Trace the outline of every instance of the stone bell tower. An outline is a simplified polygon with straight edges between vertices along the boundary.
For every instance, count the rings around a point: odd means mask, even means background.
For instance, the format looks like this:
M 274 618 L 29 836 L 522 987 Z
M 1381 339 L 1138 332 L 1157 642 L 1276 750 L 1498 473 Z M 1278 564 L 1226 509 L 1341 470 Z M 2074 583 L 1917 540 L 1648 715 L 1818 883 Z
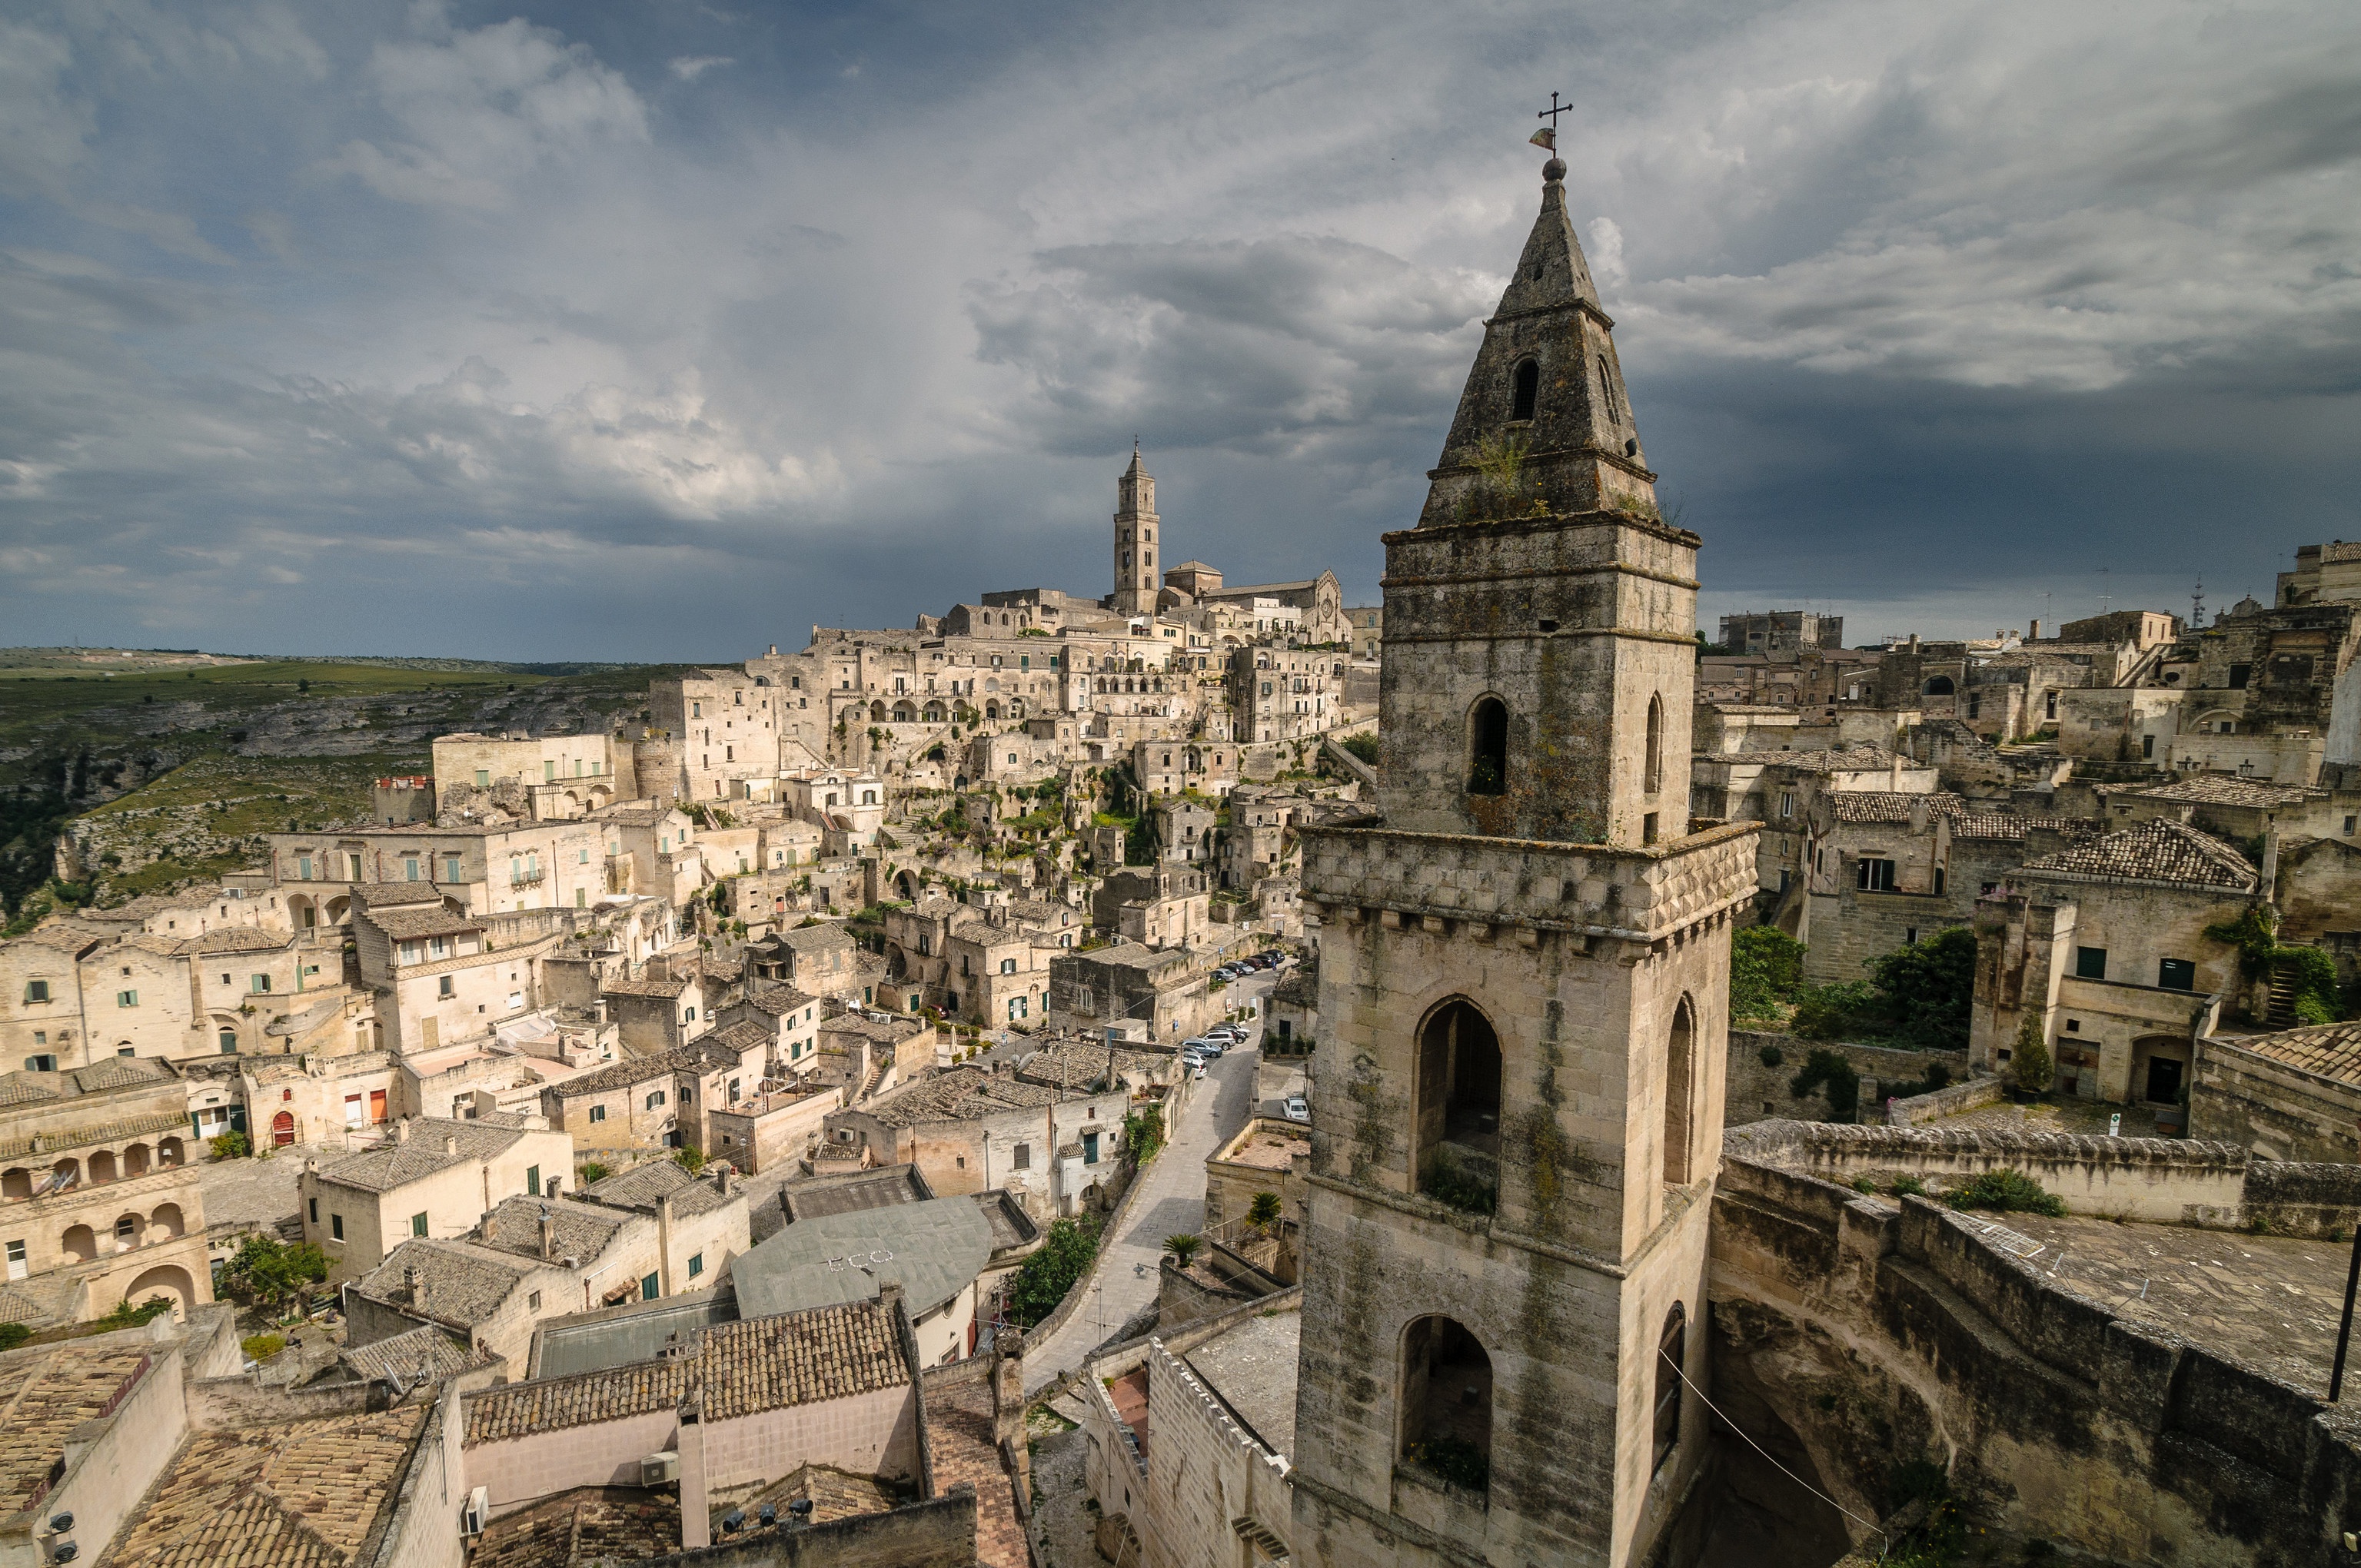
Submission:
M 1137 444 L 1131 464 L 1118 480 L 1118 509 L 1114 518 L 1115 590 L 1110 607 L 1119 613 L 1137 615 L 1154 614 L 1161 586 L 1157 539 L 1159 521 L 1155 508 L 1155 480 L 1146 473 Z
M 1721 1128 L 1730 918 L 1755 890 L 1752 826 L 1691 825 L 1687 813 L 1697 536 L 1661 521 L 1602 308 L 1565 210 L 1562 161 L 1546 165 L 1541 212 L 1473 366 L 1417 528 L 1387 534 L 1378 817 L 1305 832 L 1304 907 L 1320 923 L 1322 1036 L 1316 1066 L 1292 1534 L 1298 1555 L 1319 1565 L 1640 1563 L 1659 1543 L 1704 1459 L 1705 1413 L 1678 1374 L 1703 1387 L 1707 1232 Z

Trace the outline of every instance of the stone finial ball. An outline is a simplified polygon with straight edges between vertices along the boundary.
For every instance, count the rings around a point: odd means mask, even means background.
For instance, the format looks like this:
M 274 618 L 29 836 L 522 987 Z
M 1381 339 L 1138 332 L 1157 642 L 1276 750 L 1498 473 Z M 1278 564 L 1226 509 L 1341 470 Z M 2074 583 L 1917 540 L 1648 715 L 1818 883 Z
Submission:
M 1561 181 L 1566 173 L 1567 166 L 1561 159 L 1554 157 L 1544 165 L 1543 173 L 1545 181 Z

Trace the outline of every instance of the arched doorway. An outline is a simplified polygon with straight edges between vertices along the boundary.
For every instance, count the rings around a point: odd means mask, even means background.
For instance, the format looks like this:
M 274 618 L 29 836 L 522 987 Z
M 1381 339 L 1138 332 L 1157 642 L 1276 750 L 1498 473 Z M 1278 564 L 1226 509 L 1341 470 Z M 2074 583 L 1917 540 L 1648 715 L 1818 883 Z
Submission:
M 136 1177 L 146 1174 L 151 1167 L 151 1152 L 145 1143 L 135 1143 L 126 1149 L 124 1157 L 124 1170 L 126 1177 Z
M 124 1300 L 136 1308 L 161 1296 L 172 1302 L 175 1320 L 185 1320 L 188 1309 L 197 1303 L 193 1283 L 187 1270 L 177 1266 L 162 1265 L 142 1271 L 125 1292 Z
M 33 1177 L 30 1171 L 23 1168 L 12 1168 L 0 1174 L 0 1198 L 9 1201 L 27 1200 L 32 1195 Z
M 1488 1489 L 1492 1434 L 1493 1373 L 1489 1354 L 1473 1333 L 1450 1317 L 1432 1315 L 1414 1320 L 1404 1332 L 1399 1387 L 1400 1457 L 1411 1466 L 1448 1484 L 1476 1490 Z
M 1936 675 L 1927 680 L 1922 686 L 1922 695 L 1949 696 L 1955 695 L 1955 684 L 1949 675 Z
M 1508 710 L 1499 697 L 1488 696 L 1479 698 L 1471 710 L 1468 722 L 1468 763 L 1466 788 L 1469 795 L 1498 795 L 1505 793 L 1508 759 Z
M 182 1140 L 177 1136 L 169 1136 L 160 1140 L 158 1148 L 158 1162 L 159 1166 L 177 1166 L 182 1164 L 184 1157 L 184 1147 Z
M 62 1248 L 69 1256 L 79 1261 L 92 1261 L 98 1255 L 95 1233 L 87 1224 L 77 1224 L 68 1227 L 61 1238 Z
M 2187 1038 L 2170 1036 L 2152 1036 L 2134 1040 L 2129 1100 L 2160 1107 L 2179 1107 L 2184 1101 L 2190 1078 L 2190 1046 Z
M 1491 1212 L 1497 1204 L 1502 1060 L 1497 1033 L 1483 1014 L 1468 1000 L 1455 996 L 1432 1011 L 1421 1032 L 1417 1070 L 1417 1142 L 1412 1175 L 1420 1191 L 1467 1212 Z
M 89 1179 L 93 1185 L 115 1180 L 118 1175 L 116 1157 L 111 1151 L 102 1149 L 93 1152 L 88 1158 Z
M 291 1112 L 281 1111 L 273 1115 L 271 1125 L 272 1141 L 275 1146 L 288 1146 L 295 1141 L 295 1120 Z
M 182 1210 L 175 1203 L 168 1202 L 158 1207 L 149 1217 L 149 1240 L 161 1240 L 180 1237 L 185 1234 L 185 1221 Z

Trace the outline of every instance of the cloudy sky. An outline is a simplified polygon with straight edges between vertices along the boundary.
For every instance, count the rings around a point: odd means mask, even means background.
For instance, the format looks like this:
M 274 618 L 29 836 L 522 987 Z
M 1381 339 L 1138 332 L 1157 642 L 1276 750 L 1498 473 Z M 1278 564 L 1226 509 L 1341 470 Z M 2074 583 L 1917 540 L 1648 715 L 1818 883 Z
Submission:
M 549 659 L 741 657 L 826 623 L 897 626 L 985 589 L 1040 583 L 1104 592 L 1114 484 L 1137 433 L 1159 478 L 1170 559 L 1207 558 L 1240 582 L 1337 570 L 1354 601 L 1375 596 L 1382 531 L 1411 521 L 1478 333 L 1534 213 L 1541 154 L 1522 143 L 1553 88 L 1578 105 L 1561 131 L 1571 192 L 1666 505 L 1706 538 L 1704 612 L 1808 604 L 1847 614 L 1849 639 L 1963 632 L 2135 604 L 2182 610 L 2200 575 L 2215 608 L 2270 583 L 2296 545 L 2361 529 L 2361 38 L 2350 4 L 740 4 L 30 3 L 0 13 L 0 641 Z

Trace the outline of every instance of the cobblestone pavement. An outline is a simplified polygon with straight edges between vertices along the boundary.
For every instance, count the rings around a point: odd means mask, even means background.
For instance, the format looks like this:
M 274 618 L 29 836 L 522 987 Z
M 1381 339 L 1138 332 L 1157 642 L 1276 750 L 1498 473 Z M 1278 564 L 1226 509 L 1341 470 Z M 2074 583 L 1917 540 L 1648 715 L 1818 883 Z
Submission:
M 2041 1274 L 2101 1301 L 2125 1318 L 2183 1336 L 2203 1348 L 2304 1387 L 2324 1392 L 2332 1361 L 2350 1253 L 2348 1245 L 2148 1223 L 2118 1223 L 2100 1217 L 1976 1213 L 1966 1218 L 2027 1239 L 2009 1251 L 2038 1246 L 2026 1260 Z
M 1202 1224 L 1206 1158 L 1245 1124 L 1252 1111 L 1259 1054 L 1250 1047 L 1227 1051 L 1209 1068 L 1208 1078 L 1170 1134 L 1171 1141 L 1149 1164 L 1140 1180 L 1146 1185 L 1131 1198 L 1117 1233 L 1104 1240 L 1093 1272 L 1075 1288 L 1090 1293 L 1063 1325 L 1045 1341 L 1027 1343 L 1026 1391 L 1035 1393 L 1073 1367 L 1114 1329 L 1151 1303 L 1157 1297 L 1164 1237 L 1197 1231 Z M 1272 979 L 1265 976 L 1240 985 L 1242 996 L 1266 995 Z

